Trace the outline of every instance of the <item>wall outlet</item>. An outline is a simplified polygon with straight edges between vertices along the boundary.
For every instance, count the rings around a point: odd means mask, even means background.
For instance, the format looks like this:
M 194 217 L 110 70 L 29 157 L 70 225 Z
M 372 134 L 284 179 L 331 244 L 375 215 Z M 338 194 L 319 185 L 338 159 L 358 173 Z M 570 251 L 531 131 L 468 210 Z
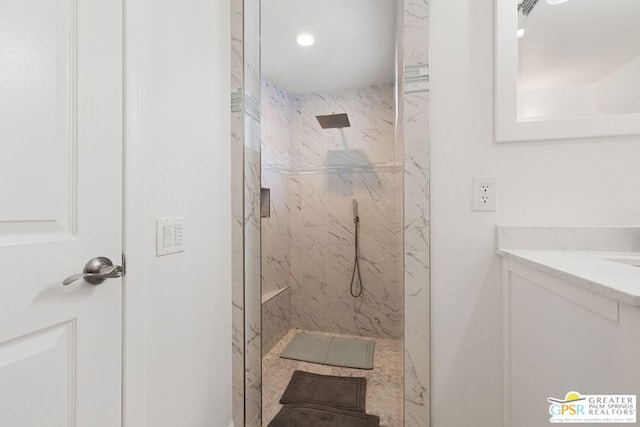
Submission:
M 493 177 L 473 177 L 472 181 L 473 185 L 472 194 L 472 211 L 497 211 L 497 178 Z

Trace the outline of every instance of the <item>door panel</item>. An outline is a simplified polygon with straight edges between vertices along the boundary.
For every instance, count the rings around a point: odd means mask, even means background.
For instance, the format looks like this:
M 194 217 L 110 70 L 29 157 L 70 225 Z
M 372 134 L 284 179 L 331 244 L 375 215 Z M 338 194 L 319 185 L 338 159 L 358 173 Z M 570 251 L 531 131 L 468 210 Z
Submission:
M 69 417 L 74 411 L 72 404 L 75 400 L 75 387 L 72 355 L 75 344 L 74 322 L 67 323 L 30 334 L 3 344 L 0 349 L 0 412 L 2 417 L 9 420 L 20 420 L 22 425 L 39 426 L 62 426 L 71 425 Z M 38 402 L 38 410 L 34 410 L 34 402 Z
M 0 150 L 0 197 L 3 202 L 0 212 L 0 234 L 3 242 L 11 243 L 39 233 L 62 232 L 74 234 L 75 183 L 76 139 L 77 120 L 76 99 L 77 76 L 75 71 L 77 62 L 76 37 L 76 3 L 72 1 L 31 0 L 20 2 L 1 0 L 0 5 L 0 53 L 0 119 L 2 142 Z
M 0 279 L 0 424 L 15 427 L 77 426 L 96 427 L 120 425 L 121 397 L 121 279 L 111 279 L 96 287 L 81 280 L 63 288 L 64 277 L 81 272 L 86 262 L 96 256 L 105 256 L 120 265 L 122 246 L 122 21 L 121 2 L 90 0 L 0 0 L 0 263 L 3 273 Z

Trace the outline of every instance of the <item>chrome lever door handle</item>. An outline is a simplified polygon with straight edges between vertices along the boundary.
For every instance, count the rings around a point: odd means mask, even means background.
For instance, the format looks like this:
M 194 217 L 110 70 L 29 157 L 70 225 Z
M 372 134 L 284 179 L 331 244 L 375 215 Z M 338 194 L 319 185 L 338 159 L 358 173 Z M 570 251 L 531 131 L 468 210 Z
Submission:
M 124 272 L 121 266 L 114 265 L 110 259 L 105 257 L 97 257 L 90 260 L 85 266 L 83 273 L 70 276 L 63 281 L 63 285 L 66 286 L 78 280 L 83 279 L 87 282 L 96 285 L 103 283 L 105 279 L 122 277 Z

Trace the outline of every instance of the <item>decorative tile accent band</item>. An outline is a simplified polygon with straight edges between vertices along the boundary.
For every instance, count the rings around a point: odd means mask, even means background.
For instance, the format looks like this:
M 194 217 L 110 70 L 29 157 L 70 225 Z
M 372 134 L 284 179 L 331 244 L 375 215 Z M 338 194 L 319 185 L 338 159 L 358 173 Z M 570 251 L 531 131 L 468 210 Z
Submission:
M 230 102 L 231 113 L 239 112 L 243 112 L 243 107 L 246 107 L 246 113 L 253 118 L 259 121 L 261 116 L 260 109 L 260 102 L 250 95 L 245 93 L 244 98 L 244 104 L 241 88 L 236 91 L 231 93 Z
M 248 93 L 245 93 L 244 101 L 245 103 L 245 112 L 250 116 L 259 122 L 261 121 L 260 101 L 256 99 Z
M 242 100 L 242 91 L 243 90 L 239 89 L 236 91 L 231 93 L 230 102 L 230 106 L 232 114 L 233 113 L 238 112 L 242 112 L 243 105 Z
M 269 162 L 265 162 L 261 164 L 263 171 L 275 172 L 284 175 L 312 175 L 335 174 L 363 173 L 372 172 L 403 172 L 403 164 L 393 162 L 379 163 L 361 163 L 351 164 L 329 165 L 310 165 L 305 167 L 295 168 L 291 168 L 284 165 Z
M 411 66 L 406 66 L 404 71 L 405 89 L 405 93 L 429 92 L 429 65 L 413 65 Z

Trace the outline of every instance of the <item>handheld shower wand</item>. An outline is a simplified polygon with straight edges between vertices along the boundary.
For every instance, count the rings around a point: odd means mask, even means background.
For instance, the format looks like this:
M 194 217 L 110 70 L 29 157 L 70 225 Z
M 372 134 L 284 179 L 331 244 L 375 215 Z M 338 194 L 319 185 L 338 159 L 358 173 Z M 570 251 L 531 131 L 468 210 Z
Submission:
M 357 298 L 361 296 L 363 292 L 363 287 L 359 264 L 359 225 L 360 219 L 359 217 L 357 200 L 355 198 L 353 201 L 353 213 L 355 229 L 355 253 L 353 270 L 350 288 L 350 292 L 353 297 Z
M 354 223 L 359 223 L 358 206 L 357 201 L 355 198 L 353 201 L 353 211 Z

